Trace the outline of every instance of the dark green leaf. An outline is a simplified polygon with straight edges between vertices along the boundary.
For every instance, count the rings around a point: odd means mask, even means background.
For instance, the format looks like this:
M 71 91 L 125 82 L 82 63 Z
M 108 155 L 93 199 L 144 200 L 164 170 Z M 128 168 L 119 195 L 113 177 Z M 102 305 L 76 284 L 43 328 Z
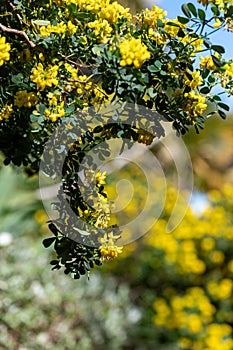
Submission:
M 216 57 L 213 55 L 211 55 L 212 58 L 214 63 L 217 67 L 221 67 L 222 65 L 221 61 Z
M 211 10 L 215 16 L 219 16 L 220 12 L 219 11 L 218 6 L 214 5 L 216 4 L 211 4 Z
M 206 16 L 205 11 L 201 9 L 198 9 L 198 16 L 200 20 L 204 21 Z
M 187 4 L 183 4 L 181 7 L 182 10 L 186 17 L 191 18 L 191 13 L 189 9 Z
M 220 102 L 218 104 L 219 107 L 227 111 L 231 110 L 230 109 L 230 108 L 227 104 Z
M 197 15 L 197 11 L 195 6 L 193 5 L 195 4 L 189 3 L 187 4 L 188 8 L 193 15 L 194 16 L 196 17 Z
M 56 239 L 55 237 L 52 237 L 44 239 L 42 243 L 43 243 L 44 247 L 47 248 L 52 244 L 53 244 Z
M 208 94 L 210 92 L 210 88 L 205 86 L 206 87 L 201 88 L 200 91 L 202 94 Z
M 187 24 L 189 21 L 189 19 L 181 16 L 178 16 L 177 18 L 180 23 L 183 24 Z
M 203 42 L 206 48 L 210 48 L 211 44 L 211 42 L 210 41 L 205 39 Z
M 225 51 L 224 47 L 223 47 L 219 45 L 213 45 L 212 44 L 211 49 L 219 53 L 225 53 Z
M 54 260 L 50 261 L 50 264 L 53 265 L 58 265 L 59 261 L 58 263 L 58 260 Z
M 232 5 L 227 9 L 227 13 L 225 14 L 225 18 L 228 17 L 232 17 L 233 13 L 233 6 Z
M 226 119 L 226 113 L 221 110 L 218 110 L 218 113 L 222 119 Z
M 220 96 L 216 95 L 214 95 L 213 98 L 215 101 L 221 101 L 221 100 Z

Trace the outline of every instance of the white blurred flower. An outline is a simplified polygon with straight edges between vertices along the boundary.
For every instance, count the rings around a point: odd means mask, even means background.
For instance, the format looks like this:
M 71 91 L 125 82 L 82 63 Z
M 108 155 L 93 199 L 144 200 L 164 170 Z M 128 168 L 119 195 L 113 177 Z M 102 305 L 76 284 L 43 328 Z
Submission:
M 0 247 L 7 246 L 11 244 L 13 240 L 13 239 L 12 235 L 8 232 L 1 232 L 0 235 Z

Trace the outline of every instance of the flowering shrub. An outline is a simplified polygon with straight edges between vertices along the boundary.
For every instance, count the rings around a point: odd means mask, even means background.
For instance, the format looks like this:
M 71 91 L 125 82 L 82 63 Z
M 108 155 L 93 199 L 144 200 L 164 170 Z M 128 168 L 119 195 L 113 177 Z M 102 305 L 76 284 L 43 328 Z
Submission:
M 0 3 L 1 16 L 0 23 L 0 84 L 0 121 L 1 125 L 0 138 L 0 147 L 5 157 L 5 165 L 11 163 L 17 166 L 23 166 L 28 174 L 38 173 L 41 158 L 46 144 L 57 127 L 68 121 L 71 134 L 74 123 L 81 131 L 85 129 L 80 120 L 84 120 L 89 132 L 76 138 L 75 150 L 69 152 L 70 161 L 76 157 L 76 167 L 67 160 L 63 178 L 69 200 L 76 215 L 99 229 L 107 227 L 108 207 L 102 185 L 97 180 L 95 189 L 98 205 L 92 208 L 84 203 L 78 191 L 76 173 L 77 168 L 89 146 L 93 147 L 97 144 L 113 137 L 149 144 L 158 133 L 143 133 L 140 128 L 134 129 L 136 121 L 131 121 L 131 127 L 125 128 L 111 115 L 113 126 L 93 125 L 93 119 L 88 117 L 88 107 L 109 103 L 131 103 L 137 109 L 139 105 L 161 114 L 180 134 L 188 131 L 189 126 L 194 126 L 197 132 L 202 128 L 207 117 L 217 112 L 224 119 L 229 106 L 222 102 L 220 96 L 222 92 L 231 95 L 233 91 L 233 61 L 224 59 L 224 48 L 210 41 L 211 34 L 226 27 L 232 31 L 232 1 L 201 1 L 200 9 L 191 4 L 182 5 L 183 15 L 175 19 L 166 19 L 166 11 L 155 5 L 133 17 L 128 9 L 115 2 L 104 0 L 91 1 L 81 0 L 5 1 Z M 117 236 L 112 236 L 111 231 L 99 248 L 88 248 L 86 240 L 83 245 L 72 241 L 66 236 L 70 223 L 68 217 L 64 218 L 64 207 L 59 207 L 59 222 L 48 224 L 55 237 L 45 240 L 45 246 L 55 243 L 58 260 L 52 262 L 55 269 L 64 266 L 67 273 L 73 272 L 76 278 L 107 258 L 116 257 L 121 250 L 116 244 Z M 214 87 L 220 84 L 223 90 L 217 95 L 214 91 Z M 58 155 L 63 152 L 60 144 L 57 149 Z M 204 51 L 208 56 L 200 56 Z M 136 120 L 140 127 L 142 121 Z
M 135 332 L 135 348 L 152 349 L 163 345 L 165 350 L 170 348 L 178 349 L 207 350 L 221 349 L 230 350 L 233 346 L 232 332 L 233 284 L 233 261 L 232 256 L 233 222 L 231 213 L 233 206 L 233 185 L 225 184 L 220 191 L 214 190 L 208 192 L 208 205 L 202 214 L 197 214 L 189 207 L 186 215 L 180 225 L 171 233 L 166 233 L 167 217 L 170 216 L 177 197 L 177 192 L 173 187 L 169 188 L 163 214 L 147 235 L 140 240 L 125 247 L 123 252 L 117 260 L 106 266 L 107 272 L 112 271 L 123 281 L 127 281 L 131 286 L 133 297 L 137 305 L 143 309 L 143 317 L 139 326 Z M 141 182 L 135 184 L 138 194 L 126 209 L 130 216 L 134 216 L 137 201 L 141 201 L 140 194 L 146 192 Z M 158 186 L 155 181 L 154 187 Z

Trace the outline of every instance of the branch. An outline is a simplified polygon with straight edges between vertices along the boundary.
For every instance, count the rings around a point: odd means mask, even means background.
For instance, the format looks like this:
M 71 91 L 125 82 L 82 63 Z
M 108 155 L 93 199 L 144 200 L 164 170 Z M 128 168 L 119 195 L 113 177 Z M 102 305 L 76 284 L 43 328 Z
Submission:
M 32 48 L 36 46 L 36 44 L 30 40 L 26 33 L 23 31 L 18 30 L 16 29 L 12 29 L 5 26 L 0 23 L 0 29 L 5 32 L 12 33 L 23 36 Z
M 93 66 L 97 66 L 93 64 L 94 65 L 81 64 L 78 62 L 73 61 L 67 58 L 67 56 L 66 56 L 60 52 L 58 52 L 58 55 L 65 59 L 65 61 L 66 61 L 72 64 L 81 68 L 91 68 Z
M 16 12 L 17 8 L 13 5 L 15 4 L 12 4 L 10 1 L 9 4 L 10 6 L 13 10 L 14 11 Z M 23 20 L 21 16 L 18 14 L 17 15 L 17 16 L 19 19 L 21 26 L 23 24 Z

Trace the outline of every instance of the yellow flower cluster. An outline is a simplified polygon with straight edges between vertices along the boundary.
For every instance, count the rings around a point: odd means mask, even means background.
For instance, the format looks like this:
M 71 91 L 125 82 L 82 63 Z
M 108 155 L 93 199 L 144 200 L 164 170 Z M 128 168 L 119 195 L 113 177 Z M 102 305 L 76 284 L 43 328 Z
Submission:
M 122 59 L 119 64 L 124 67 L 125 66 L 129 66 L 133 64 L 135 68 L 140 68 L 143 63 L 145 60 L 150 58 L 151 56 L 150 52 L 148 51 L 147 46 L 143 43 L 142 43 L 141 39 L 131 38 L 132 39 L 127 39 L 120 43 L 119 46 L 120 52 Z
M 189 117 L 195 118 L 201 115 L 202 115 L 203 111 L 205 111 L 207 107 L 206 101 L 205 97 L 200 95 L 199 93 L 192 91 L 188 93 L 183 94 L 186 99 L 187 97 L 187 102 L 184 103 L 183 107 L 186 112 L 191 116 Z
M 7 104 L 3 105 L 0 105 L 0 122 L 5 119 L 8 119 L 13 112 L 13 105 L 11 104 Z
M 127 18 L 127 19 L 131 19 L 132 16 L 129 13 L 129 8 L 125 8 L 119 4 L 115 1 L 112 3 L 110 3 L 110 0 L 63 0 L 66 5 L 74 4 L 78 6 L 80 10 L 86 10 L 91 12 L 97 14 L 100 18 L 108 20 L 111 23 L 115 23 L 118 19 L 119 18 L 123 16 Z M 58 0 L 52 0 L 57 3 Z
M 202 38 L 194 38 L 190 35 L 186 34 L 183 38 L 180 38 L 180 41 L 186 45 L 189 45 L 192 51 L 192 55 L 203 50 L 203 46 L 202 48 L 203 42 L 204 42 Z
M 52 85 L 57 86 L 58 84 L 58 80 L 57 78 L 59 67 L 58 65 L 50 65 L 46 68 L 41 64 L 43 63 L 39 63 L 33 68 L 33 72 L 31 76 L 30 74 L 30 79 L 37 84 L 37 88 L 43 90 L 47 87 L 52 87 Z
M 56 122 L 57 120 L 65 115 L 64 105 L 64 101 L 60 102 L 60 97 L 55 95 L 51 92 L 47 94 L 48 100 L 49 108 L 45 109 L 44 113 L 45 117 L 49 117 L 52 122 Z
M 39 29 L 41 38 L 42 37 L 47 37 L 51 35 L 52 33 L 59 34 L 64 34 L 66 33 L 70 35 L 75 33 L 77 29 L 75 25 L 70 21 L 68 21 L 67 25 L 66 23 L 62 21 L 63 22 L 58 23 L 55 25 L 47 24 L 49 25 L 40 26 Z M 64 38 L 64 35 L 63 36 Z
M 182 24 L 178 21 L 177 17 L 176 19 L 168 19 L 164 20 L 165 26 L 164 25 L 164 30 L 170 35 L 173 37 L 175 37 L 177 36 L 180 29 L 181 28 L 186 28 L 187 26 L 186 24 Z M 172 22 L 175 25 L 171 25 Z
M 112 4 L 108 3 L 103 7 L 101 9 L 99 13 L 98 14 L 100 18 L 105 19 L 110 23 L 116 23 L 119 18 L 124 17 L 128 19 L 129 20 L 131 20 L 132 16 L 129 12 L 129 8 L 126 8 L 121 5 L 115 1 Z
M 191 81 L 187 75 L 185 78 L 185 84 L 189 86 L 194 90 L 199 86 L 203 84 L 203 80 L 201 76 L 200 75 L 200 71 L 198 70 L 196 70 L 191 73 L 192 80 L 191 78 Z
M 218 6 L 219 6 L 220 10 L 223 11 L 223 10 L 226 11 L 229 6 L 233 5 L 233 1 L 231 0 L 198 0 L 198 2 L 202 4 L 204 6 L 208 5 L 208 4 L 212 3 Z
M 213 61 L 213 60 L 212 56 L 206 56 L 204 57 L 200 56 L 200 67 L 201 69 L 206 68 L 210 70 L 216 70 L 217 68 Z
M 6 38 L 1 36 L 0 34 L 0 66 L 2 66 L 5 62 L 6 61 L 10 60 L 10 55 L 9 51 L 11 50 L 11 46 L 10 43 L 6 43 Z
M 163 10 L 163 9 L 156 5 L 153 5 L 151 10 L 150 11 L 147 7 L 145 10 L 142 11 L 143 24 L 144 23 L 149 26 L 152 27 L 156 25 L 158 19 L 163 20 L 164 18 L 167 14 L 167 12 Z
M 99 241 L 101 244 L 100 248 L 101 255 L 103 260 L 108 260 L 113 259 L 118 257 L 118 255 L 122 253 L 123 247 L 121 247 L 117 246 L 115 242 L 119 237 L 120 236 L 115 236 L 111 233 L 107 234 L 105 234 L 104 237 L 100 238 Z
M 153 319 L 154 324 L 157 326 L 163 326 L 169 329 L 182 329 L 187 331 L 192 334 L 196 334 L 202 331 L 204 326 L 208 324 L 212 321 L 215 311 L 215 307 L 212 305 L 202 289 L 198 287 L 193 287 L 188 289 L 184 295 L 175 295 L 171 296 L 168 303 L 165 298 L 157 298 L 154 303 L 153 306 L 156 314 Z
M 30 108 L 33 106 L 35 106 L 38 101 L 38 99 L 34 92 L 29 92 L 29 93 L 25 90 L 21 90 L 16 93 L 14 105 L 20 108 L 22 107 L 26 107 Z
M 207 283 L 207 290 L 211 296 L 214 300 L 227 299 L 231 297 L 232 296 L 233 288 L 233 282 L 232 280 L 228 278 L 224 278 L 218 282 L 212 280 Z
M 101 20 L 96 20 L 92 22 L 88 23 L 88 27 L 93 29 L 95 35 L 101 44 L 102 43 L 106 43 L 108 40 L 113 29 L 112 28 L 109 24 L 107 20 L 103 19 L 104 20 L 99 19 Z

